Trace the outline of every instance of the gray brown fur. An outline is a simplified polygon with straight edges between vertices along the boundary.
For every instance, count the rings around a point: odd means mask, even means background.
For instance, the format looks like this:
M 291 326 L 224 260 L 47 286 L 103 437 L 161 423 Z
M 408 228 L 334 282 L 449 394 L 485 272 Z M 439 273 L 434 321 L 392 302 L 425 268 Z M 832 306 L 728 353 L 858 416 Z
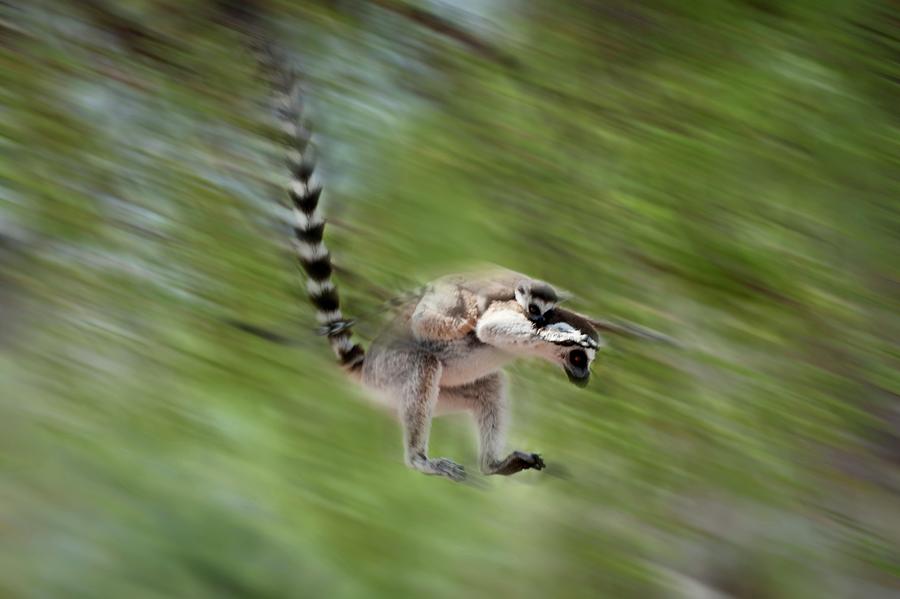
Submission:
M 471 412 L 479 433 L 481 471 L 487 474 L 509 475 L 527 469 L 543 469 L 544 463 L 538 454 L 517 451 L 504 455 L 509 408 L 503 366 L 521 355 L 537 355 L 528 349 L 552 346 L 565 354 L 556 343 L 545 341 L 540 330 L 524 317 L 521 306 L 513 300 L 494 303 L 483 315 L 496 322 L 508 319 L 516 323 L 518 334 L 508 336 L 505 343 L 485 343 L 479 336 L 478 325 L 467 334 L 451 338 L 422 339 L 421 331 L 413 330 L 417 304 L 409 304 L 371 345 L 362 369 L 362 383 L 382 396 L 391 409 L 396 409 L 404 428 L 406 462 L 410 467 L 428 474 L 440 475 L 459 481 L 465 474 L 463 468 L 446 458 L 431 459 L 427 455 L 428 436 L 432 418 L 443 413 L 462 411 Z M 583 317 L 565 310 L 556 310 L 553 322 L 578 327 L 585 337 L 596 340 L 598 336 Z
M 464 468 L 447 458 L 428 458 L 428 443 L 432 418 L 445 412 L 464 411 L 472 414 L 479 432 L 481 470 L 488 474 L 510 475 L 525 469 L 543 469 L 544 463 L 538 454 L 516 451 L 504 455 L 509 409 L 503 365 L 519 357 L 540 357 L 563 367 L 569 377 L 586 382 L 599 338 L 587 319 L 566 310 L 554 310 L 559 298 L 552 286 L 509 271 L 484 276 L 456 275 L 433 282 L 422 295 L 402 308 L 391 324 L 374 341 L 368 354 L 351 340 L 350 322 L 344 319 L 336 286 L 332 281 L 331 257 L 323 242 L 325 222 L 318 213 L 322 190 L 313 180 L 314 163 L 310 158 L 310 132 L 300 124 L 300 107 L 293 76 L 287 76 L 277 89 L 278 113 L 286 137 L 291 177 L 289 188 L 297 254 L 307 278 L 307 288 L 321 326 L 342 366 L 396 412 L 403 426 L 406 464 L 419 471 L 460 481 L 466 476 Z M 528 310 L 531 301 L 541 302 L 540 325 Z

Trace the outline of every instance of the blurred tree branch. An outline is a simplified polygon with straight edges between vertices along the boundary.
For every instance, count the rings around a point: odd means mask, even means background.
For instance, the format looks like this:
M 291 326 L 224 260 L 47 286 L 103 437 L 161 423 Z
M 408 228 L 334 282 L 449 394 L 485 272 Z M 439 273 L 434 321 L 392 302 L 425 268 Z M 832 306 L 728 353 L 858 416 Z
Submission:
M 257 0 L 214 0 L 212 4 L 215 8 L 216 12 L 216 17 L 224 24 L 246 33 L 252 33 L 261 26 L 262 16 L 265 12 L 263 8 Z
M 142 24 L 113 9 L 101 0 L 80 0 L 74 4 L 81 12 L 100 28 L 113 34 L 124 47 L 133 53 L 168 66 L 178 66 L 160 54 L 154 46 L 175 45 L 174 41 L 165 39 Z
M 445 17 L 399 0 L 370 0 L 370 2 L 384 10 L 404 18 L 439 35 L 449 38 L 460 43 L 482 57 L 507 67 L 514 68 L 519 64 L 517 59 L 489 42 L 464 29 Z M 258 0 L 215 0 L 213 4 L 225 22 L 247 31 L 260 27 L 265 9 Z
M 641 252 L 633 250 L 624 250 L 625 255 L 639 263 L 655 271 L 673 276 L 696 285 L 710 287 L 711 283 L 702 277 L 685 270 L 659 260 Z M 760 281 L 741 278 L 733 275 L 728 279 L 739 285 L 749 292 L 768 299 L 784 306 L 790 307 L 803 313 L 808 311 L 802 303 Z
M 517 68 L 519 64 L 518 60 L 513 56 L 504 52 L 492 44 L 463 29 L 442 16 L 397 0 L 369 0 L 374 4 L 388 11 L 403 17 L 442 36 L 450 38 L 464 45 L 481 56 L 492 61 L 511 68 Z

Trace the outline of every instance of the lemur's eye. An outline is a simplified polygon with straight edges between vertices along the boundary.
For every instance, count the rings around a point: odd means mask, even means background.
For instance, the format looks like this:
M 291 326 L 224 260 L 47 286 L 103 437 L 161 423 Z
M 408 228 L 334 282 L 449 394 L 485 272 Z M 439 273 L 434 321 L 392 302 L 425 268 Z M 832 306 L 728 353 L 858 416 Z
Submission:
M 568 356 L 568 360 L 571 365 L 577 368 L 582 368 L 586 367 L 587 363 L 587 354 L 582 350 L 578 349 L 571 352 Z
M 536 304 L 530 304 L 528 307 L 528 311 L 530 315 L 536 316 L 540 315 L 540 310 Z

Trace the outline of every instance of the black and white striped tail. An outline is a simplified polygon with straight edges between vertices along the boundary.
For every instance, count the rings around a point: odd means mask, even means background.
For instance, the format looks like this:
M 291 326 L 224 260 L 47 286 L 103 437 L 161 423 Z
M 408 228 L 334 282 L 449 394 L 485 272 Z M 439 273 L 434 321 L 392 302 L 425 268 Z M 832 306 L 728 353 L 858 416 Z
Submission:
M 306 290 L 316 310 L 321 333 L 327 337 L 332 348 L 342 365 L 351 370 L 361 368 L 365 355 L 363 348 L 352 341 L 351 321 L 345 320 L 340 309 L 339 295 L 332 279 L 333 272 L 330 255 L 323 242 L 325 222 L 318 209 L 323 187 L 313 181 L 314 164 L 309 130 L 301 123 L 301 107 L 294 76 L 285 75 L 284 80 L 277 86 L 277 116 L 285 137 L 288 165 L 290 169 L 290 181 L 288 190 L 293 218 L 294 244 L 301 265 L 307 276 Z

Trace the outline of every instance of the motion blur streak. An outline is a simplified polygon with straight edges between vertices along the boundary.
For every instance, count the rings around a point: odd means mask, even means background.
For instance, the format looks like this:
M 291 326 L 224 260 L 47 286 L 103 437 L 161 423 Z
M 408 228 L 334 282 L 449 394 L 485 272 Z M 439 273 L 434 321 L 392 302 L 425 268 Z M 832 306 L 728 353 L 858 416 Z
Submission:
M 896 597 L 900 567 L 900 374 L 896 341 L 900 336 L 900 101 L 900 18 L 895 1 L 729 0 L 710 2 L 469 0 L 448 4 L 431 1 L 44 0 L 0 5 L 0 597 Z M 683 348 L 612 338 L 586 390 L 575 389 L 552 367 L 538 364 L 514 367 L 512 444 L 542 452 L 549 469 L 472 488 L 422 476 L 403 468 L 398 424 L 372 408 L 346 383 L 315 328 L 279 215 L 284 170 L 266 106 L 267 91 L 239 32 L 243 23 L 268 31 L 303 71 L 327 192 L 323 204 L 345 308 L 363 342 L 379 329 L 386 297 L 474 262 L 502 264 L 575 293 L 571 305 L 584 313 L 628 319 L 674 336 Z M 471 422 L 451 417 L 436 422 L 432 455 L 453 455 L 475 470 Z

